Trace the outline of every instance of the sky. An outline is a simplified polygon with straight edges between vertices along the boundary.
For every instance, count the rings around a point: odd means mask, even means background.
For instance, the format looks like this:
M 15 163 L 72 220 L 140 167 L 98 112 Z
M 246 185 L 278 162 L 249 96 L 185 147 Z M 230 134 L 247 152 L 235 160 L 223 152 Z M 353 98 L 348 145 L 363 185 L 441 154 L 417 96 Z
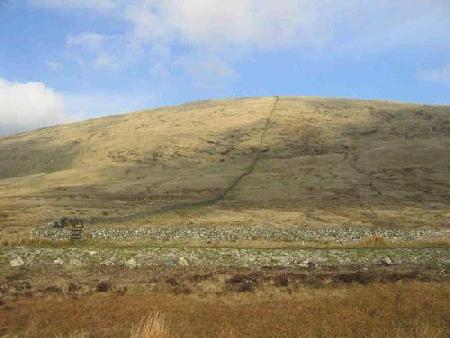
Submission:
M 0 0 L 0 135 L 88 118 L 205 99 L 250 96 L 293 95 L 307 95 L 391 100 L 435 104 L 450 104 L 450 0 L 158 0 Z

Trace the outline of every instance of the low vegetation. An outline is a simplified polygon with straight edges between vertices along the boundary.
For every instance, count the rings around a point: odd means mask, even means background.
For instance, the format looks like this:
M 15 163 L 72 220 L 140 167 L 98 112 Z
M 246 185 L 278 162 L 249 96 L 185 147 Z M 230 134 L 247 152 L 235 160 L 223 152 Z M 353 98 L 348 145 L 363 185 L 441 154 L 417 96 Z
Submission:
M 293 293 L 280 292 L 275 289 L 271 291 L 238 293 L 231 291 L 215 295 L 184 294 L 174 295 L 156 292 L 119 295 L 115 293 L 97 294 L 89 296 L 71 297 L 58 295 L 43 297 L 23 299 L 10 306 L 4 305 L 0 307 L 0 325 L 3 334 L 15 332 L 30 337 L 133 337 L 293 337 L 431 337 L 447 337 L 449 333 L 450 288 L 448 284 L 408 282 L 387 285 L 375 284 L 364 286 L 352 285 L 337 287 L 312 288 L 304 287 Z M 35 311 L 29 312 L 30 306 Z M 77 335 L 73 332 L 83 332 Z
M 149 315 L 142 318 L 138 324 L 133 325 L 132 330 L 131 328 L 130 338 L 168 338 L 170 337 L 164 315 L 159 312 L 155 312 Z

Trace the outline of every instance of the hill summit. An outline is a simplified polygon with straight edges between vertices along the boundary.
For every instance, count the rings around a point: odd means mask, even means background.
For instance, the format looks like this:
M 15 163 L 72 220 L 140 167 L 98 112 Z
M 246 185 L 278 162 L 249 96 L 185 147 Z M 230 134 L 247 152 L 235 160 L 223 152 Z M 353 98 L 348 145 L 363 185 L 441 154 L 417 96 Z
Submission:
M 364 225 L 385 227 L 400 226 L 449 226 L 450 211 L 450 107 L 387 102 L 305 97 L 264 97 L 199 102 L 90 120 L 47 128 L 0 138 L 0 224 L 7 227 L 36 225 L 62 216 L 91 217 L 107 222 L 158 223 L 190 222 L 209 223 L 262 223 L 303 224 L 311 226 Z

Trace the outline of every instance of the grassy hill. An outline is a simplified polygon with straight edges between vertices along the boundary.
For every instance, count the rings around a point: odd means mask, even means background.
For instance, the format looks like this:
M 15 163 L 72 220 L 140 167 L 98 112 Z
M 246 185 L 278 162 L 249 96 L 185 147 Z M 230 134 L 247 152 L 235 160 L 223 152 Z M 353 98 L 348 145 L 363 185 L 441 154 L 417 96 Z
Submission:
M 222 223 L 251 224 L 304 224 L 308 226 L 361 225 L 387 227 L 447 227 L 450 223 L 450 107 L 408 104 L 389 102 L 301 97 L 264 97 L 216 101 L 206 101 L 84 121 L 0 138 L 0 224 L 3 229 L 39 225 L 62 216 L 97 217 L 98 221 L 134 224 Z

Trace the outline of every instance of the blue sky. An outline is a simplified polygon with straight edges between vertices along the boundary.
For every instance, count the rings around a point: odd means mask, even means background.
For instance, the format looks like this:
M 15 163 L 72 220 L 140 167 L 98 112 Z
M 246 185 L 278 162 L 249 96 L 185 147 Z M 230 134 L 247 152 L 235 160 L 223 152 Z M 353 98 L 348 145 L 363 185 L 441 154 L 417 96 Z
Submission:
M 450 0 L 440 0 L 219 0 L 0 0 L 0 134 L 95 116 L 107 115 L 201 99 L 269 95 L 308 95 L 384 99 L 437 104 L 450 104 Z

